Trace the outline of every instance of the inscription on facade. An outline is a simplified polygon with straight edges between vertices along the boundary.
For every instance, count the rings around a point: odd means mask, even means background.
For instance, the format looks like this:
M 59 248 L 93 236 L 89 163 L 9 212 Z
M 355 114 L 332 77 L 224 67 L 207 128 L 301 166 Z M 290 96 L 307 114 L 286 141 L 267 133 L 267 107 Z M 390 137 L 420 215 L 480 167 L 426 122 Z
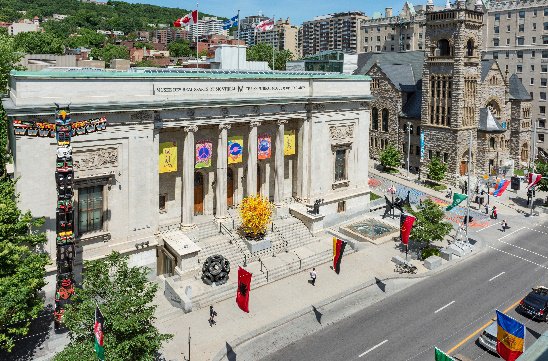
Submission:
M 153 118 L 153 113 L 148 111 L 140 111 L 131 114 L 130 117 L 131 120 L 136 120 L 145 121 L 152 120 Z
M 154 94 L 161 94 L 170 93 L 174 94 L 185 93 L 242 93 L 281 92 L 302 91 L 308 88 L 304 85 L 281 85 L 277 86 L 273 85 L 251 86 L 246 85 L 230 86 L 213 86 L 169 87 L 153 85 Z
M 79 153 L 75 153 L 73 157 L 73 165 L 75 170 L 80 171 L 87 171 L 100 169 L 107 168 L 114 168 L 118 167 L 118 149 L 114 148 L 108 148 L 102 149 L 92 150 L 84 152 Z
M 332 126 L 330 128 L 330 136 L 332 144 L 345 144 L 352 143 L 354 139 L 354 125 L 350 124 L 352 125 Z

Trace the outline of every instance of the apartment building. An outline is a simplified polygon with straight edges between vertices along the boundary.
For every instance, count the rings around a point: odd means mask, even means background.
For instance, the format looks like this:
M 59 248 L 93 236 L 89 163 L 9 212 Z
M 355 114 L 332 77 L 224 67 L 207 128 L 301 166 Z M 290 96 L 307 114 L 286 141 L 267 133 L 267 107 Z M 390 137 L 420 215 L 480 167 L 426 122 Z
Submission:
M 228 31 L 223 29 L 224 20 L 220 20 L 216 17 L 205 17 L 198 20 L 198 24 L 191 24 L 186 26 L 186 29 L 192 37 L 200 36 L 205 35 L 228 35 Z
M 173 41 L 182 39 L 186 40 L 190 40 L 192 38 L 187 29 L 179 29 L 170 28 L 166 29 L 159 29 L 152 32 L 153 37 L 153 41 L 163 44 L 167 45 Z
M 279 19 L 275 24 L 274 29 L 270 31 L 260 32 L 256 32 L 255 37 L 255 43 L 262 43 L 273 44 L 277 50 L 288 50 L 293 54 L 293 58 L 296 59 L 300 57 L 298 33 L 299 35 L 299 27 L 290 24 L 290 19 L 288 18 L 285 20 Z
M 264 16 L 260 14 L 258 15 L 248 16 L 240 20 L 240 33 L 238 37 L 241 40 L 245 41 L 245 45 L 251 46 L 256 44 L 256 33 L 255 29 L 258 24 L 263 21 L 269 19 L 269 17 Z
M 363 22 L 369 18 L 362 12 L 356 11 L 340 13 L 317 17 L 310 21 L 304 22 L 302 26 L 302 56 L 313 55 L 321 51 L 338 50 L 348 53 L 357 53 L 365 51 L 362 39 L 361 27 Z
M 484 34 L 486 51 L 484 57 L 490 59 L 496 59 L 504 71 L 511 73 L 516 73 L 529 93 L 532 97 L 531 118 L 537 124 L 537 133 L 532 145 L 543 155 L 548 156 L 548 130 L 546 118 L 548 103 L 547 97 L 548 89 L 548 0 L 529 0 L 527 1 L 485 1 L 487 12 L 485 19 Z

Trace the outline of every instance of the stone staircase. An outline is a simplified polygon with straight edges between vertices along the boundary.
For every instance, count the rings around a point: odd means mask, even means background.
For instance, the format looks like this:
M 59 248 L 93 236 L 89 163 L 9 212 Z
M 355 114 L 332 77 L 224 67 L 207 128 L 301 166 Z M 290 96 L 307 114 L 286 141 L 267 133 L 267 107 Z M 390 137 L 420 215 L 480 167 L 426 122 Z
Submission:
M 198 224 L 192 229 L 183 231 L 193 242 L 197 243 L 208 238 L 215 236 L 219 234 L 219 224 L 213 220 Z

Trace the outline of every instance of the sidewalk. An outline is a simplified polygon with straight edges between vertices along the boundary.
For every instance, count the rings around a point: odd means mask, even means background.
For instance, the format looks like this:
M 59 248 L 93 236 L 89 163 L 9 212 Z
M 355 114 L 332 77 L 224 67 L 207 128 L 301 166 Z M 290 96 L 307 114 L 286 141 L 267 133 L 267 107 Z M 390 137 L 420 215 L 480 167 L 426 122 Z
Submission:
M 390 257 L 403 254 L 395 246 L 395 242 L 389 242 L 380 246 L 368 245 L 362 250 L 344 257 L 341 267 L 341 272 L 338 276 L 330 267 L 330 262 L 316 268 L 318 276 L 316 286 L 308 284 L 309 270 L 292 276 L 253 291 L 253 280 L 250 295 L 250 313 L 246 314 L 237 307 L 234 297 L 213 305 L 218 314 L 216 319 L 217 325 L 210 327 L 208 323 L 209 311 L 207 307 L 186 314 L 170 305 L 167 299 L 160 292 L 155 301 L 159 306 L 157 324 L 160 331 L 174 334 L 174 339 L 163 347 L 163 356 L 168 360 L 183 360 L 183 355 L 188 358 L 188 328 L 191 327 L 191 360 L 209 360 L 231 340 L 242 336 L 301 310 L 340 294 L 375 278 L 383 279 L 397 275 Z M 413 261 L 418 268 L 418 274 L 426 274 L 427 270 L 418 261 Z

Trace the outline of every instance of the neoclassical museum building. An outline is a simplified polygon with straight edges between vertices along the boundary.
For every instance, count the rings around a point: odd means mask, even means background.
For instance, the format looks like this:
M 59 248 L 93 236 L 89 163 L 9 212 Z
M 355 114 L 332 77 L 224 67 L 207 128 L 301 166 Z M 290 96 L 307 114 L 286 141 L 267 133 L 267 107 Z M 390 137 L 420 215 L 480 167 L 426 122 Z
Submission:
M 74 232 L 80 261 L 100 258 L 114 250 L 129 254 L 135 264 L 154 265 L 159 254 L 155 246 L 162 246 L 178 264 L 185 261 L 180 254 L 184 248 L 177 239 L 162 239 L 161 233 L 171 229 L 192 229 L 206 221 L 231 222 L 230 209 L 238 206 L 244 197 L 258 193 L 270 199 L 276 207 L 275 213 L 288 215 L 291 208 L 305 215 L 315 200 L 322 199 L 320 213 L 326 226 L 366 210 L 369 199 L 368 177 L 370 102 L 370 76 L 317 73 L 267 72 L 223 72 L 174 69 L 153 70 L 139 69 L 126 72 L 53 68 L 37 72 L 15 71 L 11 73 L 9 97 L 2 100 L 10 122 L 55 123 L 55 102 L 63 107 L 69 106 L 72 122 L 106 118 L 108 126 L 103 131 L 73 136 L 71 141 L 74 172 Z M 45 226 L 49 241 L 46 249 L 54 256 L 57 201 L 55 169 L 57 143 L 54 137 L 41 137 L 35 131 L 16 136 L 12 130 L 9 138 L 21 208 L 46 219 Z

